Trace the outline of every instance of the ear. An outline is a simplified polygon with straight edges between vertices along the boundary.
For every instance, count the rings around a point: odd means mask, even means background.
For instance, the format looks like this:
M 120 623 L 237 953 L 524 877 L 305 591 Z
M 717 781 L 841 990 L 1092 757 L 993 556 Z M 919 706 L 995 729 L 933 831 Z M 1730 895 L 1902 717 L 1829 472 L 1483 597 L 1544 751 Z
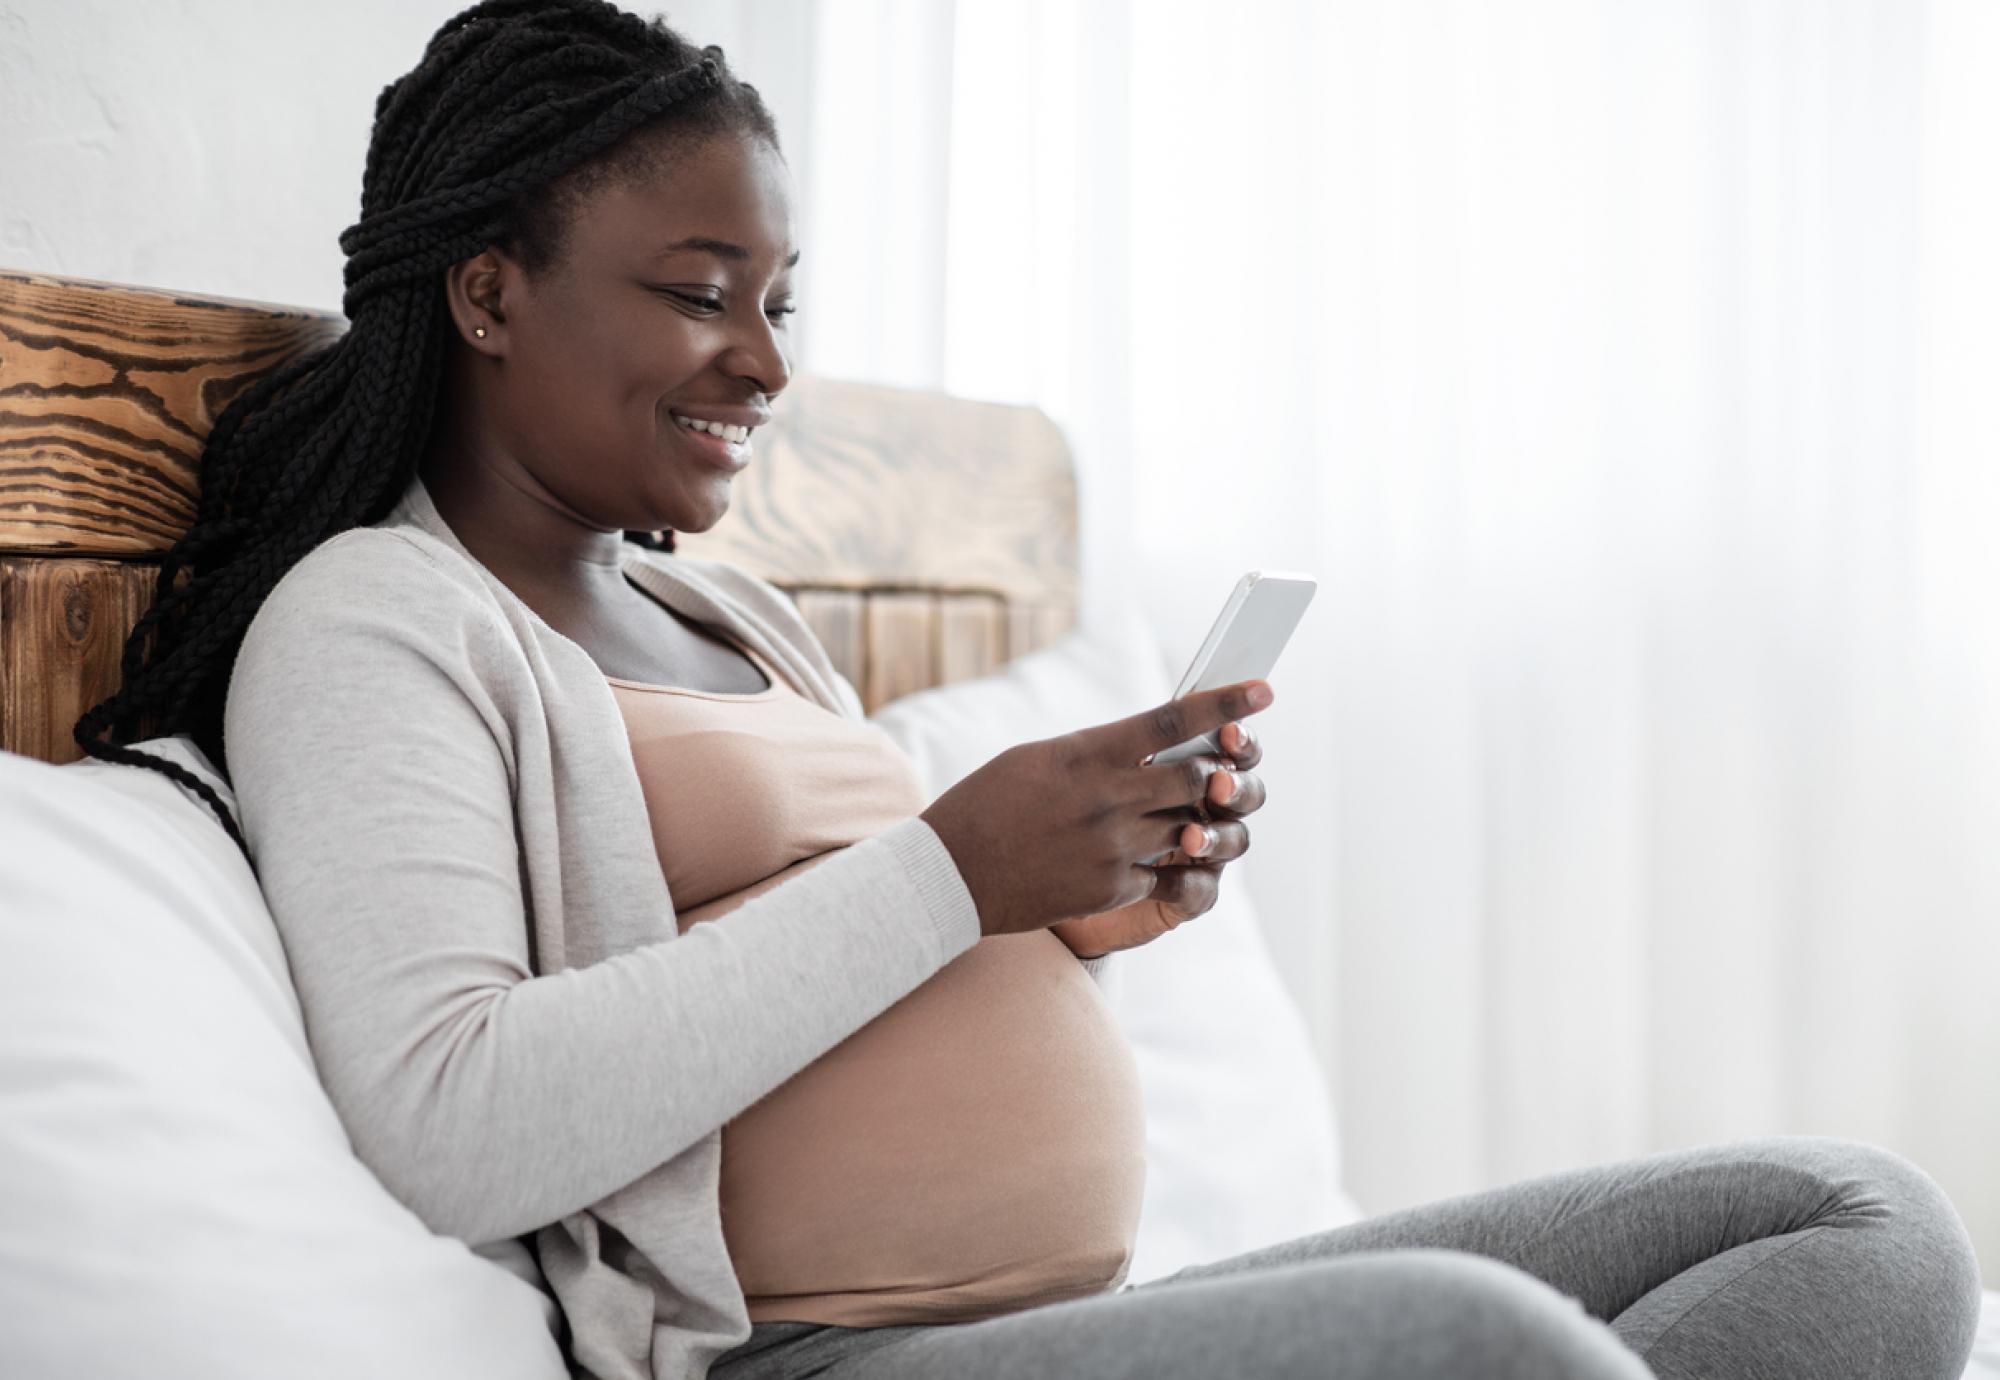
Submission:
M 451 265 L 446 271 L 444 284 L 447 302 L 458 336 L 475 352 L 496 358 L 506 355 L 508 302 L 518 292 L 519 268 L 502 250 L 490 247 L 476 256 Z

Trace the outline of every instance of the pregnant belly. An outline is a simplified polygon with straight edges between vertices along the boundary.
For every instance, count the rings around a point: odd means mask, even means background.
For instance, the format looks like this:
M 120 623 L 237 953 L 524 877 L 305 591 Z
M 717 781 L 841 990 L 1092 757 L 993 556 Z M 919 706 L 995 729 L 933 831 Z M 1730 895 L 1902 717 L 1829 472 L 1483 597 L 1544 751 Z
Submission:
M 985 938 L 899 1002 L 723 1128 L 720 1193 L 723 1230 L 753 1321 L 792 1319 L 863 1326 L 973 1319 L 1114 1288 L 1124 1278 L 1136 1232 L 1145 1179 L 1143 1102 L 1131 1050 L 1097 986 L 1062 942 L 1047 931 Z

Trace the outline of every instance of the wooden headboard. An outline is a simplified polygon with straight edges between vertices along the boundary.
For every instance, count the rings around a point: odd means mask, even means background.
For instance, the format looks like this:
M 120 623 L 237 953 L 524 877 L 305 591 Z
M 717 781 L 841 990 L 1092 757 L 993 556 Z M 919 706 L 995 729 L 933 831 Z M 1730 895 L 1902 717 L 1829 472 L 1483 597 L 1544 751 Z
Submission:
M 153 597 L 161 557 L 194 520 L 201 442 L 230 399 L 261 374 L 336 337 L 346 325 L 336 314 L 0 269 L 0 748 L 57 763 L 78 758 L 72 727 L 84 711 L 116 690 L 124 640 Z M 800 375 L 780 397 L 750 467 L 736 478 L 731 511 L 712 532 L 676 535 L 682 553 L 739 564 L 786 589 L 871 711 L 894 696 L 979 674 L 1059 637 L 1074 624 L 1077 600 L 1076 489 L 1069 453 L 1060 431 L 1038 410 Z

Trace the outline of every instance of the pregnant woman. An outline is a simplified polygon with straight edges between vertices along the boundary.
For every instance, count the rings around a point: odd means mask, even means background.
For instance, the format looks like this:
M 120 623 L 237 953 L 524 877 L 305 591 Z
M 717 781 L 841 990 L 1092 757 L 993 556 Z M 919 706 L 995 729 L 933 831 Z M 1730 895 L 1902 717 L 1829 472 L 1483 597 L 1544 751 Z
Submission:
M 1249 719 L 1270 697 L 1253 681 L 1002 754 L 928 807 L 915 777 L 780 590 L 739 569 L 673 554 L 670 533 L 715 525 L 789 374 L 795 233 L 788 172 L 766 107 L 711 49 L 595 0 L 490 0 L 450 20 L 377 103 L 358 222 L 345 233 L 347 335 L 236 398 L 207 442 L 199 517 L 166 565 L 192 574 L 135 631 L 120 692 L 77 725 L 92 755 L 160 768 L 201 793 L 253 860 L 286 947 L 320 1072 L 363 1161 L 424 1220 L 537 1285 L 577 1373 L 606 1380 L 977 1377 L 1796 1377 L 1952 1380 L 1971 1346 L 1979 1277 L 1964 1228 L 1934 1183 L 1905 1159 L 1859 1142 L 1791 1137 L 1688 1150 L 1562 1174 L 1372 1219 L 1129 1287 L 1125 1278 L 1144 1184 L 1143 1119 L 1132 1059 L 1096 985 L 1106 964 L 1205 912 L 1264 795 Z M 244 828 L 186 772 L 101 739 L 145 716 L 192 736 L 233 781 Z M 1219 726 L 1226 755 L 1143 766 L 1150 752 Z

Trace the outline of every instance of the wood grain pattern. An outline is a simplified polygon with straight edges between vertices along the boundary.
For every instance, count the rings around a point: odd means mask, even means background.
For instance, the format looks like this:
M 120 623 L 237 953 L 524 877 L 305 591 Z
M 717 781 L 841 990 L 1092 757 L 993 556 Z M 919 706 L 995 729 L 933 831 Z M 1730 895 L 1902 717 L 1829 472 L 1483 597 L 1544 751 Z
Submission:
M 920 591 L 872 591 L 863 606 L 867 658 L 861 690 L 864 707 L 869 714 L 896 697 L 939 684 L 937 669 L 937 598 L 932 593 Z
M 865 595 L 859 591 L 798 588 L 786 590 L 836 667 L 858 691 L 863 684 L 867 661 L 863 610 Z
M 753 460 L 734 480 L 730 512 L 709 532 L 676 534 L 678 548 L 694 556 L 729 561 L 776 583 L 994 592 L 1005 599 L 1074 606 L 1078 568 L 1075 483 L 1069 451 L 1061 432 L 1037 409 L 955 399 L 942 394 L 801 376 L 774 403 L 774 420 L 753 442 Z
M 947 684 L 984 675 L 998 668 L 1008 659 L 1006 605 L 996 596 L 985 594 L 944 594 L 938 598 L 938 684 Z
M 1010 659 L 1052 644 L 1073 630 L 1075 623 L 1075 608 L 1073 604 L 1051 604 L 1022 601 L 1010 603 L 1007 610 L 1007 654 Z
M 28 273 L 0 271 L 0 551 L 137 556 L 163 554 L 191 523 L 196 512 L 198 463 L 205 438 L 227 403 L 254 379 L 299 354 L 337 339 L 346 323 L 336 315 Z
M 58 764 L 82 757 L 72 734 L 77 719 L 116 688 L 123 645 L 144 610 L 152 604 L 157 565 L 88 559 L 0 558 L 0 748 Z M 138 737 L 153 736 L 143 722 Z

